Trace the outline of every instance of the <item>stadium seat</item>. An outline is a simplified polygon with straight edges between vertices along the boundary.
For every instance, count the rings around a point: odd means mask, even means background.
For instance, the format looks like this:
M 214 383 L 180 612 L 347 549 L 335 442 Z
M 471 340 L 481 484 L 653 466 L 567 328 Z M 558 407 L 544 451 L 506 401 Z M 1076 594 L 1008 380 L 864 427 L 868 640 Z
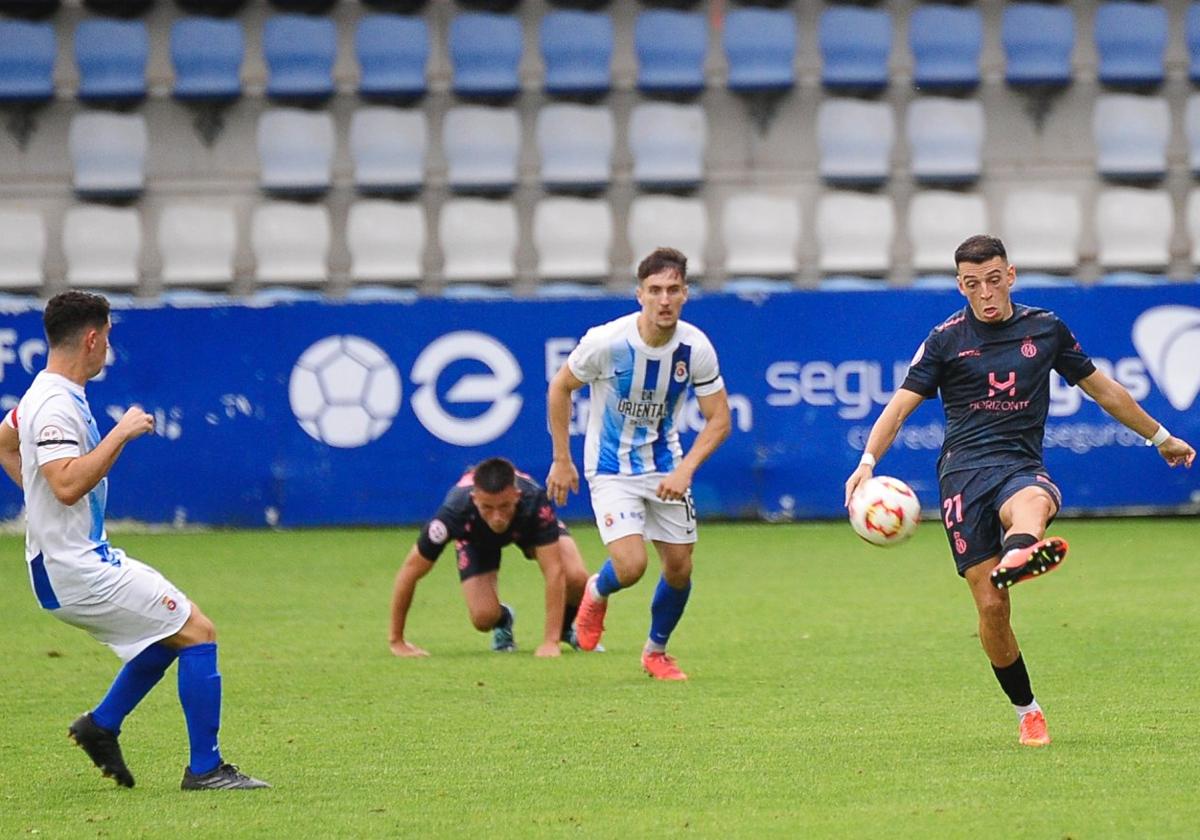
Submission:
M 262 189 L 273 192 L 310 195 L 322 193 L 330 187 L 334 149 L 334 127 L 331 113 L 324 111 L 310 111 L 297 108 L 274 108 L 263 111 L 258 119 L 257 144 L 260 162 L 260 185 Z
M 443 298 L 450 300 L 476 301 L 493 300 L 513 300 L 512 290 L 506 286 L 475 282 L 459 282 L 446 286 L 442 291 Z
M 881 91 L 888 86 L 890 78 L 888 65 L 892 44 L 892 21 L 890 12 L 884 9 L 870 9 L 846 6 L 832 6 L 823 11 L 819 26 L 819 39 L 822 58 L 822 85 L 832 90 L 855 90 L 867 92 Z
M 726 12 L 722 33 L 723 44 L 728 65 L 728 88 L 738 92 L 780 91 L 792 88 L 795 81 L 794 63 L 797 45 L 797 22 L 794 13 L 784 9 L 744 8 L 732 7 Z
M 233 207 L 195 204 L 171 204 L 164 208 L 159 218 L 157 240 L 162 262 L 161 278 L 164 286 L 227 284 L 234 280 L 234 262 L 237 248 L 238 226 Z
M 540 23 L 540 47 L 545 69 L 544 89 L 553 95 L 597 95 L 607 93 L 611 86 L 611 64 L 614 47 L 613 23 L 610 14 L 564 10 L 546 12 Z
M 410 304 L 416 302 L 421 298 L 416 288 L 370 285 L 362 285 L 350 288 L 346 293 L 345 300 L 350 302 L 363 303 L 401 303 Z
M 246 4 L 248 0 L 175 0 L 176 4 L 187 14 L 211 17 L 228 17 L 238 14 Z
M 1079 198 L 1071 193 L 1040 189 L 1022 189 L 1009 194 L 1003 204 L 1002 233 L 1010 261 L 1020 270 L 1031 269 L 1046 271 L 1075 271 L 1080 261 L 1080 241 L 1082 234 L 1082 212 Z
M 350 276 L 356 282 L 416 282 L 424 277 L 423 258 L 427 236 L 424 205 L 375 199 L 359 201 L 350 206 L 347 222 L 346 237 L 351 259 Z
M 1189 96 L 1185 108 L 1184 122 L 1188 151 L 1189 166 L 1194 175 L 1200 175 L 1200 93 L 1195 93 Z
M 978 9 L 939 4 L 916 5 L 909 18 L 909 42 L 914 61 L 913 83 L 918 88 L 927 90 L 950 89 L 973 89 L 980 81 L 979 62 L 983 38 L 982 16 Z
M 419 190 L 424 182 L 424 166 L 427 142 L 427 121 L 425 111 L 417 109 L 404 109 L 380 106 L 360 108 L 351 117 L 349 133 L 349 145 L 354 168 L 354 183 L 360 191 L 376 193 L 405 193 Z
M 922 97 L 909 103 L 906 120 L 906 133 L 910 147 L 912 174 L 919 182 L 933 184 L 968 184 L 979 178 L 982 168 L 982 150 L 984 135 L 984 112 L 982 104 L 977 98 L 964 100 L 936 97 Z
M 146 69 L 149 53 L 149 37 L 145 22 L 138 20 L 87 19 L 80 22 L 75 30 L 74 45 L 79 78 L 78 98 L 85 101 L 122 103 L 140 100 L 146 96 Z
M 640 12 L 635 24 L 635 47 L 638 67 L 637 86 L 644 93 L 686 95 L 697 94 L 705 88 L 704 64 L 708 43 L 707 25 L 703 14 L 670 10 L 655 9 Z
M 818 201 L 816 215 L 816 230 L 818 249 L 818 270 L 824 274 L 863 273 L 886 273 L 892 265 L 891 251 L 895 228 L 895 213 L 891 197 L 884 195 L 868 195 L 844 192 L 823 194 Z
M 704 180 L 704 156 L 707 139 L 707 119 L 701 106 L 655 102 L 644 102 L 634 106 L 630 116 L 629 129 L 629 146 L 634 159 L 633 170 L 634 181 L 643 188 L 684 189 L 695 187 Z
M 765 277 L 744 276 L 728 278 L 721 286 L 721 291 L 728 294 L 735 294 L 743 297 L 758 298 L 774 294 L 788 293 L 796 290 L 795 285 L 789 280 L 776 277 Z
M 793 276 L 799 269 L 797 254 L 801 232 L 801 216 L 799 203 L 795 198 L 756 193 L 731 195 L 725 202 L 722 214 L 722 230 L 725 247 L 725 270 L 728 275 L 777 276 Z
M 1039 272 L 1023 272 L 1018 269 L 1017 283 L 1020 289 L 1043 288 L 1073 288 L 1077 285 L 1076 281 L 1070 278 Z
M 955 271 L 954 254 L 958 246 L 970 236 L 987 232 L 989 228 L 984 200 L 981 195 L 942 191 L 923 191 L 915 194 L 910 203 L 908 214 L 908 235 L 912 251 L 912 265 L 918 271 Z
M 1186 19 L 1186 42 L 1189 54 L 1189 78 L 1194 83 L 1200 82 L 1200 2 L 1192 2 L 1188 7 Z
M 275 201 L 256 206 L 253 212 L 251 224 L 251 243 L 256 262 L 256 280 L 261 283 L 313 284 L 326 282 L 331 236 L 329 210 L 322 204 L 305 204 L 293 202 Z
M 888 103 L 846 98 L 822 99 L 817 111 L 817 136 L 819 152 L 819 173 L 826 182 L 865 185 L 875 185 L 884 183 L 891 174 L 895 130 L 892 106 Z
M 1099 285 L 1106 286 L 1137 287 L 1151 287 L 1170 283 L 1169 278 L 1162 274 L 1132 271 L 1119 271 L 1104 273 L 1099 279 Z
M 553 281 L 546 283 L 539 283 L 533 292 L 536 298 L 551 300 L 578 299 L 599 299 L 608 297 L 610 293 L 601 284 L 576 281 Z
M 93 13 L 107 17 L 131 19 L 146 14 L 154 4 L 155 0 L 82 0 L 83 7 Z
M 938 291 L 953 291 L 957 292 L 958 289 L 956 276 L 952 274 L 928 274 L 916 276 L 912 284 L 912 289 L 918 289 Z
M 1108 178 L 1132 180 L 1161 178 L 1165 173 L 1167 165 L 1166 153 L 1171 127 L 1169 106 L 1166 98 L 1129 94 L 1105 94 L 1096 97 L 1093 112 L 1093 133 L 1096 151 L 1096 164 L 1098 173 Z
M 1074 13 L 1070 6 L 1028 2 L 1007 3 L 1003 10 L 1002 40 L 1006 58 L 1005 80 L 1008 84 L 1017 87 L 1040 86 L 1061 86 L 1069 84 L 1072 78 L 1071 57 L 1074 46 L 1076 25 Z
M 100 111 L 81 111 L 72 116 L 68 133 L 68 146 L 72 162 L 74 190 L 82 196 L 124 198 L 133 197 L 141 193 L 145 185 L 147 145 L 147 129 L 145 117 L 139 113 L 128 114 Z
M 1200 187 L 1192 189 L 1188 194 L 1186 206 L 1186 228 L 1190 245 L 1190 258 L 1193 266 L 1200 266 Z
M 420 17 L 389 14 L 370 14 L 360 18 L 355 31 L 355 51 L 360 70 L 359 94 L 365 97 L 402 100 L 415 100 L 427 92 L 426 72 L 430 54 L 429 33 L 425 20 Z
M 520 89 L 518 69 L 523 43 L 522 28 L 519 18 L 507 15 L 480 13 L 463 13 L 454 18 L 449 30 L 449 48 L 453 69 L 453 90 L 458 96 L 502 99 L 516 95 Z
M 610 251 L 613 239 L 613 216 L 608 200 L 562 197 L 553 197 L 540 201 L 533 212 L 533 242 L 538 258 L 537 275 L 543 280 L 606 279 L 610 273 Z
M 1155 86 L 1164 80 L 1164 60 L 1168 37 L 1168 16 L 1165 8 L 1159 4 L 1138 2 L 1104 2 L 1097 5 L 1094 27 L 1095 41 L 1099 59 L 1098 76 L 1103 84 L 1117 86 Z
M 868 277 L 853 275 L 842 274 L 826 276 L 820 279 L 817 289 L 823 292 L 875 292 L 887 290 L 888 286 L 885 280 L 877 277 Z
M 1104 269 L 1165 269 L 1170 259 L 1170 242 L 1173 234 L 1174 212 L 1170 195 L 1163 191 L 1125 187 L 1105 190 L 1099 195 L 1096 205 L 1096 240 L 1098 244 L 1098 261 Z
M 174 75 L 173 95 L 180 100 L 231 101 L 241 96 L 240 69 L 244 58 L 245 46 L 243 31 L 238 21 L 186 16 L 175 21 L 170 30 L 170 49 Z
M 0 15 L 31 21 L 41 21 L 48 20 L 60 10 L 61 0 L 0 0 Z
M 267 96 L 290 101 L 313 101 L 325 99 L 334 93 L 333 68 L 337 51 L 337 33 L 333 19 L 297 14 L 283 14 L 269 17 L 264 24 L 262 40 L 263 56 L 267 66 Z
M 443 121 L 442 146 L 447 165 L 449 186 L 453 189 L 463 191 L 502 192 L 510 190 L 515 186 L 517 176 L 517 164 L 521 140 L 518 115 L 514 109 L 499 109 L 480 106 L 461 106 L 447 110 Z
M 19 102 L 32 103 L 49 101 L 54 95 L 53 70 L 57 49 L 53 25 L 49 23 L 31 22 L 0 19 L 0 102 L 10 103 Z
M 627 234 L 633 257 L 633 269 L 647 255 L 660 245 L 677 248 L 688 257 L 688 278 L 703 276 L 706 270 L 706 253 L 708 232 L 707 213 L 703 202 L 699 199 L 652 195 L 639 195 L 632 200 L 627 223 Z
M 611 178 L 612 160 L 615 138 L 612 112 L 607 107 L 567 104 L 552 104 L 539 109 L 536 126 L 536 140 L 541 162 L 541 179 L 545 188 L 553 190 L 567 189 L 594 190 L 606 188 Z
M 19 206 L 0 207 L 0 290 L 7 290 L 39 287 L 43 281 L 43 267 L 47 246 L 47 237 L 45 223 L 41 213 Z
M 62 247 L 67 266 L 66 278 L 72 288 L 115 288 L 135 286 L 139 281 L 142 244 L 141 222 L 137 210 L 96 205 L 75 205 L 67 209 L 64 219 L 62 237 Z
M 516 275 L 515 258 L 518 242 L 518 229 L 516 209 L 512 202 L 473 198 L 457 198 L 446 201 L 442 207 L 439 219 L 439 239 L 444 259 L 443 277 L 448 282 L 511 281 Z

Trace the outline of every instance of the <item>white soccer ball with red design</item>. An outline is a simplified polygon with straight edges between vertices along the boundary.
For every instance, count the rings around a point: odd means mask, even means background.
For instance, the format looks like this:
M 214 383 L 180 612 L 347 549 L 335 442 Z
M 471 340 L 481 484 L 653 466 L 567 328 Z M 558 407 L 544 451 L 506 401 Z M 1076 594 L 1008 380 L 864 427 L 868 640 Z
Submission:
M 910 537 L 920 521 L 920 503 L 914 491 L 903 481 L 889 476 L 876 476 L 860 484 L 849 501 L 849 519 L 854 530 L 863 539 L 875 545 L 884 546 L 897 545 Z

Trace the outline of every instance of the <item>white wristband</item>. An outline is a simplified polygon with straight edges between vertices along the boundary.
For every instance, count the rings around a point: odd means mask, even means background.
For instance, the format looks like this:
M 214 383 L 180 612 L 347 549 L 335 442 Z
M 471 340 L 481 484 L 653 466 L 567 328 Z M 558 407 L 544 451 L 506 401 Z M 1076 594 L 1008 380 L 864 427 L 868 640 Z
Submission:
M 873 468 L 877 462 L 875 457 L 870 452 L 864 452 L 860 460 L 859 464 L 868 466 Z
M 1166 428 L 1160 424 L 1157 430 L 1152 437 L 1146 440 L 1146 446 L 1160 447 L 1172 436 Z

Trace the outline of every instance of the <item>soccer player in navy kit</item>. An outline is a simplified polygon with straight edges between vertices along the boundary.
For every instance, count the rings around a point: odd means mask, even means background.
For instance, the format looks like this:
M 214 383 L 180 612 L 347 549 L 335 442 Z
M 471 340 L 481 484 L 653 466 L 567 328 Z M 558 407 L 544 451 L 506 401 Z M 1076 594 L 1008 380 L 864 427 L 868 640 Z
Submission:
M 405 631 L 407 616 L 418 581 L 431 571 L 447 543 L 454 542 L 459 576 L 472 623 L 480 632 L 493 632 L 492 650 L 504 652 L 515 650 L 512 609 L 499 601 L 497 583 L 502 547 L 515 543 L 529 559 L 537 560 L 545 579 L 546 606 L 545 637 L 535 652 L 538 657 L 558 657 L 560 639 L 577 647 L 570 629 L 588 576 L 576 544 L 559 520 L 542 487 L 503 458 L 489 458 L 467 472 L 447 495 L 433 518 L 425 525 L 396 576 L 391 607 L 390 648 L 395 655 L 403 657 L 427 656 L 428 652 L 406 640 Z
M 1026 667 L 1010 623 L 1009 586 L 1057 567 L 1068 552 L 1065 540 L 1044 537 L 1045 529 L 1061 507 L 1062 497 L 1043 464 L 1042 447 L 1049 402 L 1049 378 L 1052 369 L 1085 392 L 1111 416 L 1148 440 L 1170 466 L 1191 466 L 1196 455 L 1191 445 L 1173 436 L 1142 409 L 1122 386 L 1094 366 L 1065 324 L 1051 311 L 1012 303 L 1010 296 L 1016 273 L 999 238 L 981 235 L 967 239 L 955 252 L 958 287 L 969 304 L 934 329 L 916 352 L 907 376 L 872 428 L 859 466 L 845 482 L 846 503 L 889 448 L 907 417 L 924 401 L 940 391 L 946 419 L 944 444 L 938 462 L 942 518 L 959 573 L 968 583 L 979 614 L 979 638 L 1001 686 L 1018 712 L 1021 744 L 1040 747 L 1050 742 L 1044 715 L 1035 701 Z

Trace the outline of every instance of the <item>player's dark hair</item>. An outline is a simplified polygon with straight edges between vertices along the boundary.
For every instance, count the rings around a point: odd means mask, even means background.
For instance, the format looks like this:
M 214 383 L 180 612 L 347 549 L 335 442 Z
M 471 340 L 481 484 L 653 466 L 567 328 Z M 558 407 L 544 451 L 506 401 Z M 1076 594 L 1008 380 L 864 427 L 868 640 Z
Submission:
M 999 238 L 984 234 L 972 236 L 964 241 L 956 250 L 954 257 L 956 267 L 962 263 L 980 264 L 996 257 L 1008 261 L 1005 247 Z
M 92 327 L 99 329 L 109 322 L 110 307 L 106 298 L 100 295 L 81 291 L 67 291 L 56 295 L 48 301 L 43 314 L 44 328 L 49 346 L 53 348 L 58 347 L 75 339 L 84 330 Z
M 516 474 L 514 465 L 506 459 L 499 457 L 494 457 L 485 460 L 476 466 L 474 470 L 473 481 L 474 488 L 486 493 L 496 493 L 504 491 L 515 484 Z
M 637 270 L 637 278 L 639 283 L 649 277 L 668 270 L 676 272 L 683 282 L 687 283 L 687 257 L 679 250 L 667 247 L 658 247 L 639 263 Z

